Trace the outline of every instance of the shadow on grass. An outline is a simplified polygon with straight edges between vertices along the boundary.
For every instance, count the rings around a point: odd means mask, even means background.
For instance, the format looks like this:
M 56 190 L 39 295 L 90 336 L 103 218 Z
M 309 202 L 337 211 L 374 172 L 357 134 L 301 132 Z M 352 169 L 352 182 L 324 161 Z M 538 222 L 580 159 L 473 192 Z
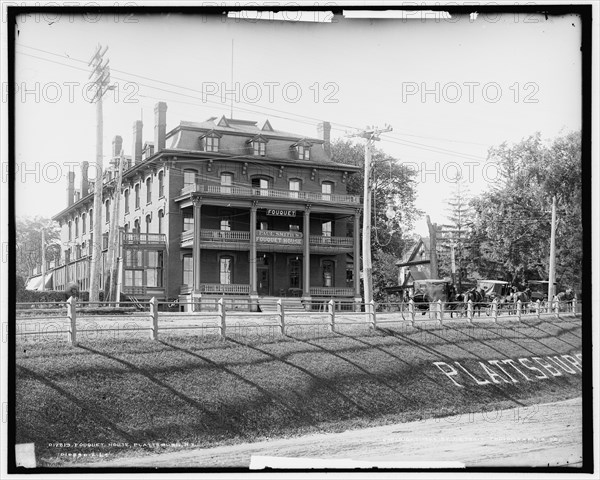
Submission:
M 119 363 L 125 366 L 134 372 L 143 376 L 155 384 L 169 391 L 175 396 L 192 407 L 198 410 L 208 417 L 216 426 L 223 425 L 223 418 L 215 413 L 203 407 L 200 403 L 184 394 L 156 377 L 145 370 L 127 361 L 101 351 L 80 344 L 79 347 L 90 352 L 104 357 Z M 238 428 L 233 424 L 230 421 L 227 426 L 232 432 L 239 433 Z
M 291 406 L 281 397 L 267 390 L 263 387 L 235 372 L 225 366 L 197 353 L 182 347 L 161 340 L 157 340 L 162 344 L 170 348 L 204 361 L 215 368 L 221 370 L 226 373 L 233 376 L 239 380 L 256 389 L 264 395 L 265 397 L 270 398 L 278 403 L 286 410 L 294 416 L 298 417 L 311 425 L 315 425 L 311 418 L 306 415 L 299 415 L 299 412 L 295 410 L 293 405 Z
M 16 368 L 23 372 L 25 376 L 28 376 L 54 390 L 85 412 L 93 421 L 117 433 L 124 439 L 131 443 L 138 443 L 140 440 L 120 428 L 106 416 L 98 412 L 96 408 L 92 408 L 74 395 L 50 380 L 43 376 L 38 374 L 32 370 L 18 364 Z
M 545 335 L 542 339 L 548 338 L 552 338 L 558 341 L 562 342 L 571 347 L 575 349 L 581 348 L 581 344 L 576 345 L 562 338 L 560 338 L 555 334 L 543 329 L 536 325 L 531 324 L 527 326 L 540 332 Z M 538 338 L 528 335 L 523 332 L 519 332 L 525 337 L 531 340 L 534 340 L 553 352 L 558 354 L 563 353 L 553 349 L 543 342 Z M 513 331 L 518 332 L 518 330 L 513 327 L 508 329 Z M 560 327 L 556 327 L 561 330 L 565 330 Z M 560 332 L 557 333 L 560 334 Z
M 367 416 L 371 417 L 373 416 L 372 412 L 359 404 L 346 395 L 332 387 L 327 380 L 316 375 L 307 369 L 296 364 L 282 357 L 273 354 L 256 346 L 242 342 L 238 340 L 228 339 L 232 342 L 259 352 L 275 360 L 298 370 L 312 378 L 317 385 L 330 391 L 334 394 L 342 398 L 347 402 L 355 406 L 359 411 Z
M 403 394 L 396 388 L 391 385 L 378 375 L 364 368 L 357 363 L 344 357 L 333 351 L 325 348 L 317 344 L 304 339 L 292 336 L 288 336 L 294 340 L 317 348 L 324 352 L 337 358 L 353 366 L 370 377 L 388 388 L 408 402 L 418 406 L 419 403 Z M 345 351 L 367 351 L 370 349 L 345 349 Z

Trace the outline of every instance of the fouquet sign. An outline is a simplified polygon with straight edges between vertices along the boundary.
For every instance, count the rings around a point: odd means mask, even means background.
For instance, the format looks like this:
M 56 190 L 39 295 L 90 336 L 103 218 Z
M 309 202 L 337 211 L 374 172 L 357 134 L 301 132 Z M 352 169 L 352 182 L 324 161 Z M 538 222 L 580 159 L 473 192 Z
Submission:
M 292 217 L 296 217 L 296 210 L 271 209 L 267 209 L 266 214 L 269 216 L 275 216 Z
M 577 353 L 540 357 L 536 356 L 519 358 L 515 360 L 509 359 L 481 361 L 477 361 L 477 367 L 468 369 L 457 361 L 450 363 L 441 361 L 432 363 L 457 387 L 463 387 L 467 384 L 481 386 L 493 384 L 516 384 L 522 382 L 528 382 L 572 375 L 579 375 L 582 371 L 582 353 Z

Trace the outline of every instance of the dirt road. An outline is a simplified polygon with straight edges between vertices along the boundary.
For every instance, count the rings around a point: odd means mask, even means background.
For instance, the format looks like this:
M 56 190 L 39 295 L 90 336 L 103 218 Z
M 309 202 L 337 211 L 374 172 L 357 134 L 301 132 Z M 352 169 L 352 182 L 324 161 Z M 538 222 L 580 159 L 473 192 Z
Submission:
M 258 469 L 268 466 L 279 468 L 349 468 L 378 466 L 382 468 L 459 468 L 463 466 L 578 466 L 582 459 L 582 422 L 581 397 L 565 401 L 489 412 L 480 412 L 408 423 L 403 423 L 330 434 L 316 434 L 302 437 L 190 450 L 148 456 L 123 458 L 97 464 L 103 467 L 126 467 L 135 466 L 158 467 L 247 467 Z

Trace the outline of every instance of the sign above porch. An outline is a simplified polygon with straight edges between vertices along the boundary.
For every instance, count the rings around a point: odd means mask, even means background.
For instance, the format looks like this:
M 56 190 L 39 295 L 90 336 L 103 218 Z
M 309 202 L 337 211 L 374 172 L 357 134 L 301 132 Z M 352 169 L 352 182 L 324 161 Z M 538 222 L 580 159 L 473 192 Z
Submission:
M 273 209 L 266 209 L 266 215 L 269 216 L 275 216 L 292 217 L 296 217 L 296 210 Z

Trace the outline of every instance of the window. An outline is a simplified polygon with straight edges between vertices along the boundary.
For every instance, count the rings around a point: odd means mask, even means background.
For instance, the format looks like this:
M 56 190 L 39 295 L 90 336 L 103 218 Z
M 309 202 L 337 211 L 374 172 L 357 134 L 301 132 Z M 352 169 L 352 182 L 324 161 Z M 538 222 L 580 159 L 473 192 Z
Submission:
M 260 221 L 259 224 L 259 230 L 269 230 L 269 225 L 267 221 Z
M 333 192 L 333 183 L 331 182 L 323 182 L 322 185 L 322 199 L 325 200 L 331 200 L 331 195 Z
M 252 181 L 252 186 L 256 195 L 268 196 L 269 192 L 268 191 L 270 184 L 269 180 L 265 178 L 253 178 Z
M 289 272 L 289 280 L 290 288 L 301 288 L 301 263 L 299 259 L 294 259 L 290 261 Z
M 124 231 L 126 234 L 129 233 L 130 226 L 128 223 L 124 225 Z
M 205 139 L 206 144 L 205 142 L 206 148 L 204 149 L 208 152 L 218 152 L 219 148 L 219 138 L 215 136 L 209 136 Z
M 150 233 L 151 219 L 151 215 L 147 214 L 145 218 L 146 229 L 146 233 L 148 234 Z
M 329 260 L 325 260 L 322 264 L 323 284 L 324 287 L 334 287 L 334 265 L 333 261 Z
M 158 179 L 159 187 L 158 186 L 159 192 L 158 191 L 159 198 L 164 196 L 164 171 L 160 171 L 158 175 Z
M 147 259 L 144 272 L 146 276 L 146 280 L 145 285 L 151 287 L 163 287 L 163 251 L 157 251 L 149 250 L 147 253 Z
M 195 187 L 196 183 L 196 172 L 195 170 L 191 170 L 187 169 L 189 170 L 184 170 L 184 188 L 191 187 Z
M 146 200 L 147 204 L 151 203 L 152 201 L 152 181 L 150 176 L 146 181 L 146 188 L 147 198 Z
M 86 233 L 86 213 L 83 213 L 82 216 L 82 234 L 85 235 Z
M 322 223 L 322 236 L 325 237 L 331 237 L 332 235 L 332 223 L 331 221 L 327 221 Z
M 110 199 L 107 199 L 105 203 L 105 219 L 106 223 L 109 223 L 110 221 Z
M 354 264 L 349 262 L 346 265 L 346 287 L 350 288 L 354 287 Z
M 193 286 L 193 259 L 192 255 L 185 255 L 183 258 L 183 278 L 182 280 L 185 285 L 189 286 Z
M 93 209 L 90 209 L 89 214 L 89 224 L 90 232 L 92 232 L 93 228 Z
M 291 179 L 289 182 L 290 197 L 293 198 L 297 198 L 299 197 L 299 193 L 301 186 L 301 181 L 298 179 Z
M 126 189 L 124 193 L 124 208 L 125 214 L 128 214 L 130 210 L 130 206 L 129 202 L 130 198 L 130 193 L 129 189 Z
M 233 174 L 229 173 L 222 173 L 221 176 L 221 193 L 230 194 L 231 194 L 232 191 L 231 187 L 233 183 Z
M 65 262 L 66 264 L 70 263 L 70 249 L 66 249 L 68 250 L 65 250 Z
M 71 241 L 72 239 L 72 221 L 69 221 L 68 224 L 68 240 Z
M 140 208 L 140 185 L 139 183 L 135 185 L 135 208 L 138 209 Z
M 75 258 L 78 259 L 80 259 L 82 255 L 81 254 L 82 250 L 81 249 L 81 245 L 77 245 L 76 248 L 76 254 Z
M 301 145 L 296 146 L 298 154 L 298 159 L 303 160 L 309 160 L 310 158 L 310 147 Z
M 192 214 L 184 213 L 183 220 L 183 231 L 187 231 L 195 229 L 194 228 L 194 218 Z
M 163 227 L 164 209 L 163 211 L 162 209 L 158 211 L 158 233 L 161 234 L 163 233 Z
M 79 235 L 79 217 L 75 218 L 75 237 L 76 239 Z
M 233 258 L 229 256 L 224 256 L 220 258 L 220 284 L 232 284 L 232 280 Z
M 266 154 L 266 142 L 262 141 L 254 141 L 253 143 L 252 141 L 253 149 L 253 154 L 259 156 L 265 156 Z
M 221 219 L 220 226 L 220 230 L 223 231 L 230 231 L 231 229 L 231 221 L 229 217 L 225 217 Z
M 141 233 L 139 218 L 134 221 L 134 226 L 133 233 L 137 234 Z

